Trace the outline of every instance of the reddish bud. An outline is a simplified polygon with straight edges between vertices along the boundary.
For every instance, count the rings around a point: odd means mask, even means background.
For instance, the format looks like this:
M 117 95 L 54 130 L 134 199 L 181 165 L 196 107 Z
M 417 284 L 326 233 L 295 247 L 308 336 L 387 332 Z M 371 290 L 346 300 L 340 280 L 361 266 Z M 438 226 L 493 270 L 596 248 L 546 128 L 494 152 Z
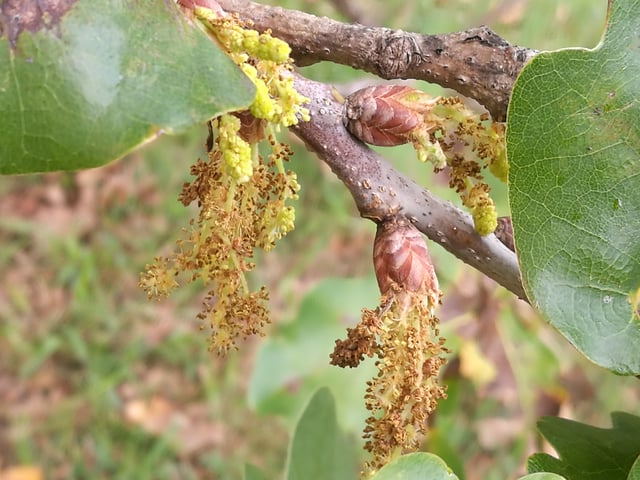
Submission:
M 380 291 L 384 295 L 394 283 L 404 290 L 415 292 L 423 290 L 435 292 L 439 289 L 438 283 L 425 241 L 421 233 L 408 221 L 396 219 L 379 223 L 374 241 L 373 258 L 375 272 Z
M 232 114 L 240 119 L 241 123 L 239 134 L 242 139 L 251 144 L 257 143 L 265 138 L 265 130 L 266 120 L 255 118 L 247 109 L 240 112 L 235 112 Z
M 403 103 L 403 98 L 417 94 L 417 90 L 406 86 L 392 85 L 367 87 L 357 91 L 346 98 L 344 122 L 348 130 L 361 141 L 374 145 L 383 146 L 393 146 L 408 143 L 412 131 L 423 122 L 422 116 L 416 111 Z
M 511 218 L 507 216 L 498 217 L 497 222 L 497 227 L 494 233 L 497 238 L 506 246 L 511 250 L 515 251 L 514 245 L 513 234 L 513 230 L 511 220 Z

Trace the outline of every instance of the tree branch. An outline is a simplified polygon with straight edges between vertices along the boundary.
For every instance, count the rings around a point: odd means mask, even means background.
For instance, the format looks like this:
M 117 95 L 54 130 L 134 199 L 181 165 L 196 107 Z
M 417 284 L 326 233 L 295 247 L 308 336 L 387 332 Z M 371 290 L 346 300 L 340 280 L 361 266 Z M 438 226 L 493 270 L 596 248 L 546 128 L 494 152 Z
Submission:
M 321 18 L 298 11 L 263 5 L 246 0 L 217 0 L 224 10 L 237 13 L 243 18 L 252 20 L 256 29 L 263 31 L 269 28 L 275 36 L 284 40 L 292 47 L 292 54 L 298 66 L 304 66 L 323 61 L 329 61 L 369 72 L 386 79 L 419 79 L 453 89 L 466 96 L 476 100 L 487 108 L 495 120 L 501 121 L 505 119 L 510 95 L 515 78 L 526 62 L 536 54 L 535 50 L 512 46 L 487 27 L 472 28 L 466 31 L 439 35 L 426 35 L 382 28 L 343 23 L 325 17 Z
M 357 25 L 349 25 L 295 11 L 261 5 L 245 0 L 217 0 L 224 10 L 239 13 L 242 18 L 253 20 L 255 28 L 262 30 L 271 29 L 274 35 L 287 41 L 292 47 L 298 65 L 323 60 L 345 63 L 374 73 L 385 78 L 409 78 L 422 72 L 426 79 L 451 87 L 448 82 L 457 81 L 459 91 L 492 108 L 494 117 L 504 114 L 515 75 L 533 51 L 513 48 L 486 28 L 442 36 L 425 36 Z M 397 171 L 380 156 L 350 134 L 343 125 L 344 106 L 336 91 L 327 85 L 309 80 L 295 73 L 295 89 L 309 99 L 310 120 L 290 128 L 293 132 L 332 169 L 349 190 L 362 216 L 378 222 L 402 214 L 428 237 L 462 260 L 490 277 L 519 297 L 526 300 L 515 254 L 493 234 L 482 237 L 475 232 L 471 217 L 448 202 L 441 200 Z M 434 64 L 430 52 L 432 48 L 434 55 L 447 63 Z M 504 98 L 495 99 L 496 89 L 501 91 Z M 450 56 L 463 51 L 463 56 L 457 59 Z M 489 88 L 483 85 L 488 78 Z M 505 68 L 507 57 L 510 67 Z
M 311 119 L 292 128 L 293 132 L 332 169 L 349 190 L 362 216 L 378 221 L 401 213 L 422 232 L 457 257 L 490 277 L 521 298 L 527 299 L 521 283 L 516 255 L 493 235 L 481 237 L 476 233 L 470 216 L 449 203 L 438 198 L 398 172 L 380 156 L 348 133 L 342 123 L 344 105 L 335 98 L 335 94 L 329 86 L 296 75 L 295 88 L 311 100 L 309 106 Z

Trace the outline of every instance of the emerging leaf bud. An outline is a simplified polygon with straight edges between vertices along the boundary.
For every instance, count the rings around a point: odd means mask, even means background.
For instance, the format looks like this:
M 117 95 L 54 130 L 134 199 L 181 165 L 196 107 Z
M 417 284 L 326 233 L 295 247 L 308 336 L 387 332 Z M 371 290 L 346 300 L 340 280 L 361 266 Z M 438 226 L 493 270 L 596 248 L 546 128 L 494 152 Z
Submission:
M 373 258 L 375 272 L 380 291 L 384 296 L 394 284 L 404 290 L 411 292 L 433 292 L 439 290 L 437 278 L 423 236 L 410 222 L 403 218 L 387 220 L 378 224 L 376 236 L 374 241 Z
M 497 217 L 497 227 L 494 233 L 497 238 L 508 248 L 513 251 L 515 251 L 513 236 L 513 230 L 511 220 L 511 218 L 507 216 Z
M 407 95 L 415 95 L 416 90 L 406 86 L 392 85 L 367 87 L 352 94 L 346 99 L 344 122 L 347 129 L 355 136 L 362 141 L 376 146 L 394 146 L 409 142 L 411 133 L 424 121 L 422 115 L 415 109 L 410 108 L 404 100 Z
M 240 128 L 238 133 L 243 140 L 251 144 L 257 143 L 265 138 L 265 129 L 266 121 L 255 117 L 247 110 L 231 113 L 240 119 Z

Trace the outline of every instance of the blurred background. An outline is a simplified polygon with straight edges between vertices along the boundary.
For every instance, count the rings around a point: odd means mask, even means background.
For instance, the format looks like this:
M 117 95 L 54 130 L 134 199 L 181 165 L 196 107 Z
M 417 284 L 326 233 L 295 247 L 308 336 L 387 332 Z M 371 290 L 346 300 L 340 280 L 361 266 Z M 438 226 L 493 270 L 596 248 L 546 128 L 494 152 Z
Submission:
M 258 253 L 251 281 L 270 288 L 273 323 L 266 338 L 251 338 L 224 359 L 207 351 L 207 335 L 195 317 L 205 292 L 198 282 L 179 289 L 170 299 L 151 303 L 137 286 L 139 273 L 154 256 L 169 252 L 194 213 L 175 200 L 192 164 L 202 154 L 207 128 L 198 126 L 180 136 L 165 137 L 106 167 L 79 172 L 0 178 L 0 479 L 241 479 L 244 462 L 254 463 L 275 479 L 281 476 L 291 429 L 314 389 L 328 385 L 336 397 L 339 421 L 358 446 L 366 412 L 361 403 L 366 381 L 374 373 L 371 361 L 348 372 L 328 365 L 334 341 L 358 320 L 360 308 L 376 306 L 378 294 L 370 258 L 375 225 L 361 219 L 343 185 L 293 137 L 288 138 L 296 150 L 289 167 L 297 172 L 302 189 L 297 209 L 297 228 L 268 255 Z M 526 456 L 542 446 L 535 433 L 535 420 L 542 414 L 560 415 L 606 427 L 610 410 L 633 410 L 640 399 L 636 379 L 615 377 L 587 362 L 524 303 L 431 243 L 430 247 L 445 296 L 440 316 L 452 355 L 445 374 L 449 395 L 435 414 L 425 448 L 443 457 L 462 480 L 512 479 L 523 473 Z M 512 43 L 543 50 L 574 46 L 595 47 L 604 27 L 606 0 L 289 0 L 273 3 L 339 19 L 426 33 L 441 33 L 487 24 Z M 410 147 L 380 150 L 400 169 L 440 195 L 455 201 L 444 180 L 416 161 Z M 346 67 L 324 64 L 303 69 L 304 74 L 351 91 L 375 79 Z M 507 212 L 506 187 L 496 184 L 493 195 L 503 215 Z M 440 93 L 437 87 L 415 83 L 417 87 Z

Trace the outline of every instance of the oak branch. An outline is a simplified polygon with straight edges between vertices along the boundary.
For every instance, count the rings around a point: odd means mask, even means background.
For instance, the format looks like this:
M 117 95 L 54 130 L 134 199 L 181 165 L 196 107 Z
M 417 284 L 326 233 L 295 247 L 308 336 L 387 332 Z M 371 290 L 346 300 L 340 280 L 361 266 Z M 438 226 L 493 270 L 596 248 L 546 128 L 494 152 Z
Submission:
M 341 64 L 372 73 L 384 79 L 415 79 L 438 84 L 476 100 L 488 109 L 495 120 L 502 121 L 506 118 L 507 105 L 515 78 L 526 62 L 536 54 L 535 50 L 513 46 L 486 27 L 473 28 L 465 31 L 438 35 L 426 35 L 385 28 L 343 23 L 324 17 L 319 17 L 294 10 L 268 6 L 245 0 L 217 0 L 224 10 L 237 13 L 243 18 L 252 20 L 255 28 L 261 31 L 270 29 L 273 35 L 286 41 L 292 47 L 292 55 L 298 67 L 325 61 Z
M 245 0 L 217 0 L 222 8 L 252 22 L 258 31 L 270 29 L 273 35 L 289 42 L 296 65 L 304 66 L 323 61 L 348 65 L 386 79 L 419 79 L 453 89 L 485 106 L 496 120 L 505 120 L 510 95 L 516 76 L 526 62 L 536 54 L 534 50 L 512 46 L 485 26 L 461 32 L 439 35 L 426 35 L 340 22 L 278 7 L 267 6 Z M 331 87 L 296 74 L 296 89 L 311 100 L 309 107 L 311 119 L 292 128 L 293 132 L 332 169 L 349 190 L 362 216 L 377 221 L 401 213 L 428 237 L 468 264 L 482 272 L 521 298 L 526 300 L 515 254 L 492 234 L 482 237 L 475 232 L 470 216 L 453 205 L 436 197 L 396 170 L 380 156 L 347 132 L 343 125 L 344 106 L 335 96 Z

